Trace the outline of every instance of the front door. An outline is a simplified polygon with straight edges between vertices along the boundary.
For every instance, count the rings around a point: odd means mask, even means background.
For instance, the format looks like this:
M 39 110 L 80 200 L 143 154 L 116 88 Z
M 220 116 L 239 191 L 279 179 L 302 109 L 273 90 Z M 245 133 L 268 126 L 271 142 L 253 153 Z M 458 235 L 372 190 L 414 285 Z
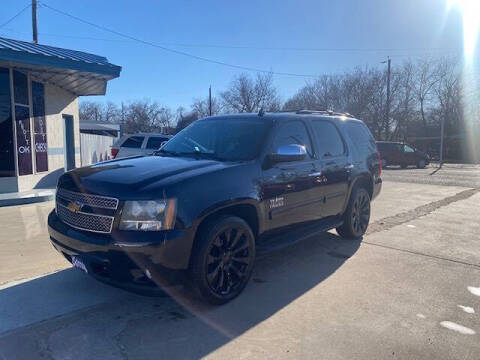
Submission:
M 327 120 L 313 120 L 312 125 L 314 136 L 317 143 L 318 153 L 318 159 L 316 162 L 316 167 L 319 171 L 321 178 L 323 200 L 322 211 L 322 216 L 331 216 L 339 214 L 342 210 L 347 196 L 349 173 L 353 165 L 348 162 L 346 155 L 346 149 L 345 144 L 339 132 L 334 124 Z
M 64 164 L 65 172 L 75 168 L 75 157 L 74 134 L 74 120 L 73 116 L 69 115 L 62 115 L 64 124 Z
M 319 184 L 316 180 L 311 138 L 303 122 L 298 120 L 284 123 L 277 128 L 269 148 L 269 152 L 275 152 L 282 145 L 296 144 L 305 146 L 307 153 L 305 160 L 275 164 L 263 171 L 263 202 L 267 216 L 267 228 L 271 229 L 315 219 L 320 217 L 320 208 L 317 203 L 321 201 L 319 190 Z
M 416 157 L 415 150 L 411 147 L 408 145 L 403 145 L 404 155 L 405 161 L 404 163 L 408 165 L 415 165 L 416 163 Z

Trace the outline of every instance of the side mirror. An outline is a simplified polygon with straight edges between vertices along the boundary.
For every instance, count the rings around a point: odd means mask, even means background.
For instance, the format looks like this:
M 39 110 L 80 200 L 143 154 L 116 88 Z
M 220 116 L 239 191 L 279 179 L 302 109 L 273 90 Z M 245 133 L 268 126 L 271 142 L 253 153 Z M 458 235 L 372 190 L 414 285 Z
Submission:
M 268 155 L 268 158 L 271 164 L 283 162 L 287 162 L 298 161 L 305 159 L 307 154 L 306 151 L 305 146 L 296 144 L 289 144 L 287 145 L 283 145 L 278 148 L 276 152 Z

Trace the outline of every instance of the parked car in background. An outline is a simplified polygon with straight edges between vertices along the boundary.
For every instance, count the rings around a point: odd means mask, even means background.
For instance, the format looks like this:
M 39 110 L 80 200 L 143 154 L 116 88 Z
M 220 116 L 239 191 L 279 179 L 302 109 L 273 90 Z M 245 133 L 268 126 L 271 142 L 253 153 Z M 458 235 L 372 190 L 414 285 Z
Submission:
M 123 136 L 112 145 L 111 150 L 111 154 L 112 158 L 120 158 L 141 155 L 146 155 L 151 154 L 158 149 L 173 136 L 172 135 L 149 133 L 140 133 L 136 134 Z
M 410 165 L 414 165 L 418 168 L 423 168 L 430 163 L 430 158 L 428 154 L 416 149 L 412 146 L 404 143 L 398 142 L 377 141 L 377 146 L 381 155 L 382 165 L 384 168 L 391 165 L 398 165 L 404 168 Z

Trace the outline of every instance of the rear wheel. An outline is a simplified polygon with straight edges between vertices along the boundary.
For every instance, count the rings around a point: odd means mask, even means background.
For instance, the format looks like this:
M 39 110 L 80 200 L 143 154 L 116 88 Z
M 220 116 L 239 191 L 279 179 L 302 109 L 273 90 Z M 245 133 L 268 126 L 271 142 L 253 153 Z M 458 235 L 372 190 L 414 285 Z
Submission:
M 222 216 L 209 223 L 200 236 L 193 261 L 191 271 L 194 284 L 201 295 L 209 302 L 217 305 L 226 303 L 240 294 L 248 282 L 251 275 L 255 258 L 255 242 L 253 232 L 247 223 L 240 218 L 232 216 Z
M 402 169 L 403 169 L 407 168 L 407 164 L 404 163 L 400 165 Z
M 425 168 L 426 164 L 425 160 L 421 159 L 420 159 L 417 164 L 417 168 L 421 169 Z
M 356 239 L 362 237 L 366 231 L 369 223 L 370 215 L 370 197 L 368 192 L 363 188 L 354 188 L 352 192 L 348 206 L 343 218 L 344 224 L 336 229 L 339 235 L 346 238 Z

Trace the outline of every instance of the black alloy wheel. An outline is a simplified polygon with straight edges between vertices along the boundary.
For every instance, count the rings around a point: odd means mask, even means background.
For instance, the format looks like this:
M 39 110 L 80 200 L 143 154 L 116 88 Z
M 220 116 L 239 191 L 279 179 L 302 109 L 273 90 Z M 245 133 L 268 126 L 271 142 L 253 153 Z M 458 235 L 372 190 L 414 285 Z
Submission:
M 239 294 L 246 285 L 251 275 L 255 258 L 255 243 L 253 234 L 247 223 L 238 217 L 229 216 L 219 218 L 206 229 L 192 268 L 192 274 L 199 292 L 210 302 L 214 304 L 222 304 L 228 302 Z
M 337 228 L 337 232 L 343 237 L 356 239 L 362 237 L 367 230 L 370 218 L 370 197 L 367 191 L 362 188 L 354 188 L 351 195 L 348 207 L 344 214 L 344 221 L 343 225 Z
M 363 235 L 368 227 L 370 216 L 370 200 L 367 191 L 362 191 L 357 194 L 357 196 L 354 201 L 353 206 L 352 212 L 351 217 L 352 215 L 352 222 L 354 233 Z

